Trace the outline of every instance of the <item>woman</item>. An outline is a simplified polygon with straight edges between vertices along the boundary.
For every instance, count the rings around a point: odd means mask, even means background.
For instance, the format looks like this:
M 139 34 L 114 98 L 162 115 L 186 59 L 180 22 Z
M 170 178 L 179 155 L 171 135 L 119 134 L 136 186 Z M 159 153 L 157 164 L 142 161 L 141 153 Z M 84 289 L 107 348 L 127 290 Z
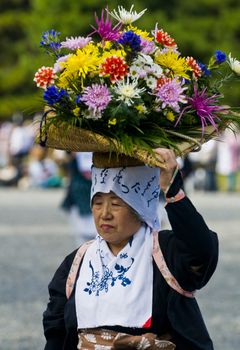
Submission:
M 98 236 L 88 247 L 82 260 L 77 263 L 75 251 L 65 259 L 55 274 L 49 286 L 50 300 L 43 319 L 44 329 L 47 342 L 45 350 L 76 349 L 143 349 L 212 350 L 213 346 L 196 301 L 192 294 L 194 290 L 202 288 L 208 281 L 216 268 L 218 255 L 218 243 L 216 234 L 210 231 L 201 216 L 181 189 L 182 182 L 180 173 L 176 171 L 177 164 L 173 151 L 165 149 L 157 149 L 155 154 L 166 162 L 166 170 L 144 166 L 124 168 L 109 168 L 105 169 L 93 168 L 91 197 L 92 209 Z M 172 229 L 158 232 L 160 228 L 157 213 L 160 187 L 166 193 L 166 208 Z M 71 272 L 77 270 L 76 279 L 71 279 Z
M 76 245 L 79 246 L 85 242 L 95 237 L 96 235 L 96 231 L 92 215 L 90 204 L 91 175 L 92 155 L 91 151 L 82 153 L 78 152 L 67 155 L 69 159 L 68 165 L 69 173 L 69 184 L 64 198 L 61 204 L 62 209 L 63 209 L 69 213 L 69 217 L 71 232 L 75 239 Z

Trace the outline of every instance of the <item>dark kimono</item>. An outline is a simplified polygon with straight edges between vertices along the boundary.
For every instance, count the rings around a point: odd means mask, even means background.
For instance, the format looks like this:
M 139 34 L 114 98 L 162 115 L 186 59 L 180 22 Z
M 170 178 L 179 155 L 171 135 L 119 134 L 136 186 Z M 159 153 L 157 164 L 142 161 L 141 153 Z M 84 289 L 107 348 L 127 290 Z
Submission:
M 162 251 L 169 269 L 182 288 L 188 291 L 193 291 L 201 288 L 208 282 L 216 268 L 218 256 L 218 242 L 217 235 L 209 230 L 203 219 L 187 197 L 175 203 L 169 203 L 166 207 L 172 230 L 159 231 L 159 240 Z M 104 328 L 135 335 L 151 332 L 160 336 L 170 332 L 172 342 L 176 343 L 176 350 L 213 350 L 213 346 L 195 298 L 190 298 L 183 296 L 168 286 L 153 260 L 153 271 L 154 275 L 153 292 L 152 322 L 151 327 L 146 329 L 130 328 L 125 328 L 117 325 L 113 327 L 104 326 Z M 77 350 L 77 323 L 75 307 L 75 290 L 68 301 L 65 294 L 66 280 L 76 251 L 65 258 L 49 285 L 50 300 L 43 316 L 44 333 L 47 340 L 45 350 Z M 167 195 L 174 195 L 177 190 L 176 184 Z

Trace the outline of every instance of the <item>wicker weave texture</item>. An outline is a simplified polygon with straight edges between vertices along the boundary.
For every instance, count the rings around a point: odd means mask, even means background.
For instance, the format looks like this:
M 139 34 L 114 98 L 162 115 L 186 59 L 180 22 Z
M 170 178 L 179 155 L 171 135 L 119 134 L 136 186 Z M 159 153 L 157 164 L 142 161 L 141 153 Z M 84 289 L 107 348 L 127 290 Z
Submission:
M 166 164 L 160 159 L 151 154 L 146 150 L 135 148 L 133 157 L 124 156 L 124 151 L 120 145 L 113 139 L 108 139 L 103 136 L 87 130 L 63 124 L 59 127 L 52 124 L 45 131 L 46 140 L 45 145 L 50 148 L 76 152 L 96 152 L 95 161 L 97 165 L 103 167 L 118 167 L 120 164 L 126 166 L 134 166 L 143 164 L 147 164 L 151 166 L 157 166 L 162 168 L 166 168 Z M 212 126 L 208 126 L 206 132 L 207 137 L 204 139 L 195 139 L 187 137 L 183 134 L 183 142 L 178 143 L 178 150 L 176 153 L 177 156 L 183 156 L 196 149 L 199 150 L 201 144 L 216 136 L 216 131 Z M 111 155 L 115 153 L 118 155 L 113 156 Z M 39 135 L 37 139 L 39 143 Z

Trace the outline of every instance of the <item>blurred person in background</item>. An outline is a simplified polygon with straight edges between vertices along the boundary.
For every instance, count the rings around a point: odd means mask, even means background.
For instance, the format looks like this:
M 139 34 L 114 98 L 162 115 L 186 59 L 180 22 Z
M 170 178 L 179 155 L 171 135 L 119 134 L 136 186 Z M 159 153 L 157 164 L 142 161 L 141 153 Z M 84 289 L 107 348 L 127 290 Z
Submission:
M 16 167 L 18 174 L 18 179 L 19 181 L 24 174 L 24 163 L 32 146 L 34 142 L 34 132 L 32 127 L 32 123 L 26 122 L 23 121 L 23 116 L 21 113 L 17 113 L 12 116 L 13 123 L 13 127 L 9 139 L 9 155 L 11 164 Z
M 51 151 L 38 145 L 34 145 L 31 150 L 29 154 L 28 164 L 27 168 L 26 181 L 27 182 L 26 186 L 32 187 L 47 188 L 58 188 L 62 186 L 62 179 L 60 175 L 59 176 L 59 171 L 58 167 L 56 163 L 51 155 Z
M 17 168 L 13 164 L 9 155 L 9 141 L 10 137 L 13 127 L 13 123 L 11 122 L 4 122 L 0 127 L 0 186 L 16 186 L 18 183 L 19 175 L 18 177 L 18 172 Z
M 232 191 L 236 191 L 237 187 L 237 176 L 240 169 L 240 137 L 239 133 L 234 134 L 231 130 L 227 129 L 222 133 L 220 140 L 223 142 L 218 142 L 217 153 L 217 161 L 216 168 L 217 174 L 225 178 L 225 189 L 230 192 Z
M 0 168 L 2 168 L 8 164 L 9 160 L 9 140 L 12 130 L 13 126 L 12 122 L 8 121 L 1 123 L 0 126 Z
M 65 197 L 61 204 L 61 208 L 68 212 L 71 231 L 74 237 L 77 246 L 88 240 L 93 239 L 96 235 L 96 229 L 94 223 L 90 206 L 90 192 L 92 183 L 91 178 L 92 152 L 78 152 L 68 154 L 69 160 L 68 164 L 69 174 L 69 184 L 67 187 Z
M 203 144 L 201 150 L 198 152 L 191 152 L 189 155 L 189 159 L 192 163 L 192 166 L 194 170 L 194 175 L 193 179 L 194 183 L 194 188 L 198 190 L 209 191 L 216 191 L 218 190 L 216 174 L 217 149 L 217 141 L 213 139 Z

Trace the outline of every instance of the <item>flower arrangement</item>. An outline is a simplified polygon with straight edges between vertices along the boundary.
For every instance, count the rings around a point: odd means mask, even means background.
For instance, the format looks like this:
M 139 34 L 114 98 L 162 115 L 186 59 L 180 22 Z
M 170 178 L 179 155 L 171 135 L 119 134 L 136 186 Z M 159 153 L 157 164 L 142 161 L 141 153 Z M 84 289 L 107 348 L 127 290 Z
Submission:
M 93 31 L 86 37 L 79 36 L 62 39 L 59 32 L 52 30 L 43 33 L 40 45 L 53 59 L 53 67 L 41 67 L 36 73 L 34 79 L 38 87 L 43 89 L 43 101 L 52 114 L 49 123 L 67 131 L 69 126 L 91 131 L 111 140 L 115 140 L 117 145 L 121 145 L 121 152 L 133 156 L 137 147 L 150 151 L 153 147 L 160 146 L 169 147 L 177 149 L 180 142 L 185 138 L 198 138 L 202 142 L 206 141 L 209 135 L 209 125 L 216 135 L 223 128 L 235 124 L 240 127 L 240 117 L 230 106 L 223 106 L 221 89 L 225 82 L 240 77 L 240 61 L 217 49 L 206 65 L 194 58 L 182 56 L 174 39 L 156 24 L 151 33 L 132 25 L 145 13 L 146 9 L 138 13 L 131 7 L 129 12 L 120 5 L 117 10 L 109 11 L 108 8 L 102 11 L 100 18 L 95 14 L 96 25 L 92 27 Z

